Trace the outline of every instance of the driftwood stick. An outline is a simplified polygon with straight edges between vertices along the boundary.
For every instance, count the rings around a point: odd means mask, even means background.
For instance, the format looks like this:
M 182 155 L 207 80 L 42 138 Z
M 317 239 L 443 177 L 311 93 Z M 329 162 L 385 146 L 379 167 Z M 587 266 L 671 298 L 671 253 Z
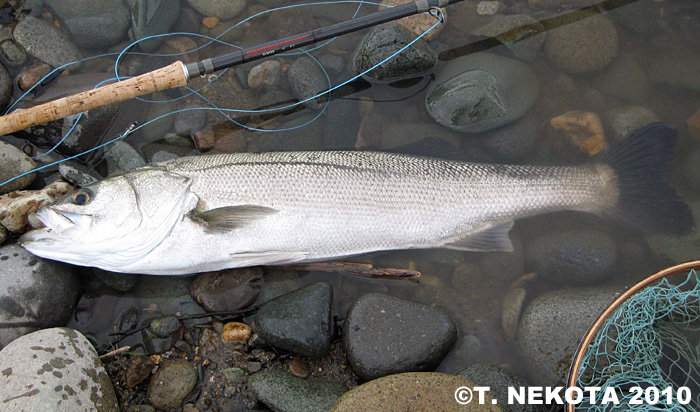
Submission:
M 411 278 L 416 278 L 421 276 L 420 272 L 408 269 L 378 268 L 370 264 L 350 262 L 317 262 L 313 263 L 282 266 L 276 266 L 275 268 L 291 270 L 318 271 L 336 273 L 345 273 L 358 276 L 374 278 L 392 279 Z

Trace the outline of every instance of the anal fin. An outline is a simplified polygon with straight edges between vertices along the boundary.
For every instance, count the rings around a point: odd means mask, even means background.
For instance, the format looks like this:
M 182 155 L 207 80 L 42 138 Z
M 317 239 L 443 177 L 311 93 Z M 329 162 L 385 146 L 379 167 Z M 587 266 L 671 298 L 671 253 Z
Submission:
M 235 253 L 231 254 L 232 262 L 238 267 L 269 265 L 281 265 L 295 263 L 299 262 L 305 259 L 310 254 L 307 252 L 296 252 L 274 251 L 265 251 L 263 252 L 251 252 Z
M 192 216 L 206 223 L 208 232 L 228 232 L 246 225 L 252 222 L 280 212 L 276 209 L 257 205 L 239 205 L 237 206 L 229 206 L 193 213 Z
M 441 247 L 458 250 L 483 252 L 500 251 L 513 252 L 513 246 L 508 234 L 514 224 L 514 220 L 509 220 L 486 228 L 475 233 L 471 233 L 460 239 L 441 245 Z

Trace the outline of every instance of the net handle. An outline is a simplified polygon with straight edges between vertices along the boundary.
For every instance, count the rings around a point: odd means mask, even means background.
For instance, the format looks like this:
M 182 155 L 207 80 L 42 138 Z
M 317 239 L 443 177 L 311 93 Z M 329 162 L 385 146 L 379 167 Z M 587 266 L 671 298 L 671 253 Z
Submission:
M 590 344 L 608 317 L 625 301 L 635 294 L 661 279 L 675 274 L 696 269 L 700 269 L 700 260 L 696 260 L 676 265 L 660 271 L 644 279 L 636 284 L 616 298 L 598 317 L 594 323 L 590 326 L 578 348 L 569 372 L 567 387 L 576 387 L 576 381 L 583 359 Z M 567 403 L 566 412 L 575 412 L 575 405 Z

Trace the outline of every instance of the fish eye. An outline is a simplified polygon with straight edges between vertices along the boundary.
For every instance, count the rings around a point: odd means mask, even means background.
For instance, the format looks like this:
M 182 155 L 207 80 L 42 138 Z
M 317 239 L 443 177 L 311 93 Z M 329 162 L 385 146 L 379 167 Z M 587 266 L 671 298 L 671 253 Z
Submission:
M 95 194 L 91 190 L 87 189 L 81 189 L 72 194 L 71 198 L 74 204 L 79 205 L 84 205 L 90 202 Z

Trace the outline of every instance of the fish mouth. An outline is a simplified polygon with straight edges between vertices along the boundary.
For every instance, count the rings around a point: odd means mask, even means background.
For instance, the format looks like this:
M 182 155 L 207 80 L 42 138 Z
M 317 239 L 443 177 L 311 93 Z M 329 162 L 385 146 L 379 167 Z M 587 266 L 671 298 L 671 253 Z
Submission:
M 19 240 L 20 245 L 24 247 L 29 244 L 35 242 L 41 242 L 45 244 L 51 242 L 58 242 L 69 237 L 74 230 L 87 229 L 92 221 L 92 216 L 89 215 L 57 210 L 50 206 L 43 206 L 36 212 L 29 215 L 30 222 L 38 220 L 43 226 L 29 232 L 22 236 Z

